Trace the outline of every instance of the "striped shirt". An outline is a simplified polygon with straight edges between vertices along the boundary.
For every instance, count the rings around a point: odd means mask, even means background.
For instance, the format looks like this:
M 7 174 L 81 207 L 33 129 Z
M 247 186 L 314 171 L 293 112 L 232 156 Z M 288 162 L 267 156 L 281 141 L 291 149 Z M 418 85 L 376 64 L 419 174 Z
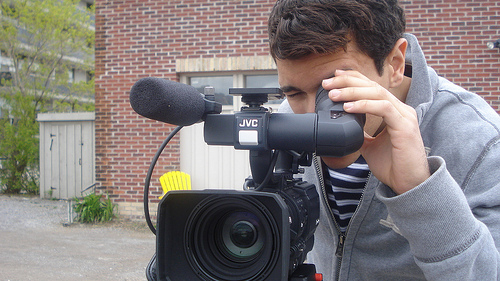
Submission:
M 370 171 L 368 165 L 361 155 L 354 163 L 347 167 L 342 169 L 333 169 L 327 168 L 328 173 L 325 173 L 325 184 L 328 202 L 336 221 L 342 232 L 345 232 L 349 223 L 350 219 L 353 215 L 360 201 Z

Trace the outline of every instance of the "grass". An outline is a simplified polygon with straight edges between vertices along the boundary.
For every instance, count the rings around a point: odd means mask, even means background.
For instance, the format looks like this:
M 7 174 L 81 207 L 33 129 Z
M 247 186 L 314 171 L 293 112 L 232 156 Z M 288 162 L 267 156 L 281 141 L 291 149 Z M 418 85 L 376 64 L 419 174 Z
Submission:
M 110 221 L 115 217 L 114 210 L 115 212 L 115 207 L 109 198 L 102 200 L 102 196 L 92 193 L 81 199 L 75 198 L 75 202 L 74 209 L 77 214 L 76 220 L 80 222 L 87 223 L 92 223 Z

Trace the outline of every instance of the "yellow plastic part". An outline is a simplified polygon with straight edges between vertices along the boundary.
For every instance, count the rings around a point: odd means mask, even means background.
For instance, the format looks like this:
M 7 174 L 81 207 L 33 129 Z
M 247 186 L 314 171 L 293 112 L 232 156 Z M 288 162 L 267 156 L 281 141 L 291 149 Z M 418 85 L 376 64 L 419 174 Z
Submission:
M 165 194 L 169 191 L 174 190 L 191 190 L 191 179 L 189 174 L 183 172 L 177 171 L 172 171 L 161 175 L 160 180 L 159 178 L 164 194 L 158 198 L 161 200 Z

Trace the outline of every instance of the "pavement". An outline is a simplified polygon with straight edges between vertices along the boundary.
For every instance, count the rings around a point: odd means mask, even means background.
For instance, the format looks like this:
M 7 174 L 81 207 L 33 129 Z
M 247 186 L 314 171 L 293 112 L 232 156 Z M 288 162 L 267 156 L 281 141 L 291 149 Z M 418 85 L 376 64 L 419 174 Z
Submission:
M 0 195 L 0 281 L 49 280 L 146 280 L 145 269 L 154 252 L 155 246 L 155 237 L 143 222 L 130 222 L 119 220 L 110 223 L 94 224 L 69 223 L 68 210 L 68 203 L 65 201 L 42 199 L 35 197 Z

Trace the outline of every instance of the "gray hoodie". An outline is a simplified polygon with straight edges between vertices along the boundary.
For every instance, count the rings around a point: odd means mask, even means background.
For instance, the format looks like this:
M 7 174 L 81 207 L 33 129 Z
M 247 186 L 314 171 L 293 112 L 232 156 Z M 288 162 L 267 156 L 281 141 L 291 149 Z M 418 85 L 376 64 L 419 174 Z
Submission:
M 427 64 L 416 38 L 412 35 L 406 34 L 409 45 L 407 52 L 407 64 L 412 65 L 412 80 L 406 103 L 415 108 L 418 115 L 421 134 L 428 153 L 428 160 L 432 175 L 428 180 L 411 190 L 398 196 L 373 176 L 369 177 L 360 203 L 350 222 L 345 236 L 340 236 L 327 203 L 319 160 L 314 158 L 314 166 L 306 167 L 303 179 L 315 184 L 323 198 L 321 205 L 320 225 L 315 233 L 315 246 L 308 256 L 308 262 L 316 265 L 318 272 L 323 273 L 325 281 L 337 280 L 500 280 L 500 255 L 497 248 L 500 244 L 500 117 L 482 98 L 459 87 L 439 76 Z M 280 108 L 280 112 L 292 112 L 286 100 Z M 343 241 L 343 247 L 338 247 L 339 236 Z M 342 255 L 335 256 L 339 248 Z

